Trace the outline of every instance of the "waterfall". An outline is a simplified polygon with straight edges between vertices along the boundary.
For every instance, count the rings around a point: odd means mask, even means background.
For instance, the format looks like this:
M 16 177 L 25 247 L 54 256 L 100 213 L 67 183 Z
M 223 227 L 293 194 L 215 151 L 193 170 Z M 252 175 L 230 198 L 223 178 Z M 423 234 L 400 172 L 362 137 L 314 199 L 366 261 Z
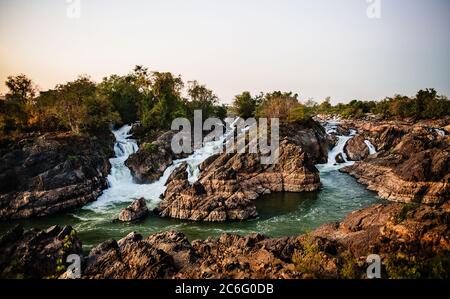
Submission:
M 376 154 L 377 152 L 375 146 L 368 140 L 366 140 L 364 141 L 367 146 L 368 146 L 369 150 L 369 155 Z
M 234 133 L 237 118 L 231 125 L 231 130 L 225 134 L 218 140 L 206 142 L 202 148 L 196 150 L 188 157 L 174 161 L 164 172 L 160 179 L 150 184 L 138 184 L 134 181 L 130 169 L 124 164 L 129 156 L 137 152 L 138 148 L 137 142 L 130 138 L 131 125 L 126 125 L 118 129 L 112 131 L 116 139 L 114 147 L 115 157 L 110 159 L 111 169 L 108 179 L 108 187 L 97 200 L 84 208 L 98 212 L 105 211 L 116 203 L 129 202 L 142 197 L 146 199 L 150 209 L 156 207 L 160 200 L 160 195 L 163 194 L 166 188 L 165 184 L 172 172 L 184 162 L 188 163 L 188 180 L 192 183 L 197 180 L 200 172 L 199 165 L 209 157 L 222 151 L 223 145 L 229 135 Z
M 344 151 L 345 144 L 357 133 L 355 130 L 350 130 L 348 136 L 341 135 L 337 137 L 338 139 L 334 148 L 329 151 L 328 156 L 328 160 L 326 164 L 322 164 L 316 165 L 320 172 L 325 172 L 334 171 L 346 166 L 354 164 L 354 161 L 348 161 L 347 156 Z M 336 121 L 328 121 L 324 126 L 325 130 L 327 134 L 337 133 L 337 127 L 339 123 Z M 335 158 L 340 152 L 346 162 L 340 164 L 336 162 Z

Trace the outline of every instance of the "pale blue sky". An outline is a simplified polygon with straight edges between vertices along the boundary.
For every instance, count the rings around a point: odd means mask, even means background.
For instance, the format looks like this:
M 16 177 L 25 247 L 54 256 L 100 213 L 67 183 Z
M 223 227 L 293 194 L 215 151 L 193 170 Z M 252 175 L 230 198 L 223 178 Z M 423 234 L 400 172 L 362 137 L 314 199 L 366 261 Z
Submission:
M 153 70 L 168 71 L 182 75 L 185 81 L 196 79 L 213 89 L 223 102 L 230 102 L 233 96 L 245 90 L 253 92 L 277 90 L 293 91 L 299 93 L 302 99 L 312 98 L 318 101 L 330 95 L 334 102 L 356 99 L 378 99 L 398 93 L 412 95 L 420 88 L 433 87 L 443 94 L 450 95 L 450 0 L 381 0 L 381 19 L 370 19 L 365 12 L 369 4 L 364 0 L 289 0 L 276 1 L 254 0 L 165 0 L 158 1 L 120 0 L 81 0 L 81 18 L 69 19 L 66 14 L 67 0 L 0 0 L 0 79 L 3 83 L 8 75 L 22 73 L 29 75 L 43 89 L 53 88 L 55 84 L 74 79 L 79 74 L 89 74 L 96 81 L 109 74 L 126 74 L 137 64 L 143 64 Z M 1 83 L 0 92 L 6 92 L 5 86 Z

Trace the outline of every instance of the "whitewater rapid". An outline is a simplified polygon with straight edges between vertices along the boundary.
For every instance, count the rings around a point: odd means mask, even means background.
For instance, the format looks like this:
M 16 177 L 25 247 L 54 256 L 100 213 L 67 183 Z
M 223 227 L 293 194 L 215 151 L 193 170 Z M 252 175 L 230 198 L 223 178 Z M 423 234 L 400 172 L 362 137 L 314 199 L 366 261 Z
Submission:
M 136 199 L 141 198 L 145 198 L 150 209 L 156 207 L 160 201 L 160 197 L 166 189 L 165 185 L 172 172 L 184 162 L 188 163 L 188 179 L 191 184 L 198 180 L 199 171 L 199 165 L 209 157 L 213 155 L 221 152 L 228 136 L 234 133 L 237 118 L 231 125 L 231 130 L 226 132 L 220 139 L 207 142 L 205 142 L 204 146 L 196 150 L 188 157 L 174 161 L 164 172 L 160 179 L 150 184 L 139 184 L 135 182 L 129 168 L 125 165 L 125 161 L 133 154 L 137 152 L 139 148 L 136 141 L 132 137 L 131 133 L 132 125 L 126 125 L 116 130 L 112 130 L 116 140 L 114 145 L 115 157 L 110 159 L 111 171 L 107 178 L 108 182 L 108 187 L 96 201 L 83 208 L 97 212 L 105 212 L 111 207 L 117 204 L 125 202 L 131 202 Z
M 328 160 L 326 164 L 320 164 L 316 165 L 317 169 L 321 172 L 326 172 L 335 171 L 347 166 L 353 165 L 356 162 L 352 161 L 349 161 L 347 156 L 344 150 L 344 148 L 348 141 L 356 135 L 358 132 L 352 129 L 349 131 L 349 135 L 338 135 L 336 136 L 338 139 L 335 146 L 329 151 L 328 156 Z M 325 123 L 324 127 L 327 134 L 334 134 L 339 133 L 337 129 L 340 121 L 334 120 Z M 377 152 L 375 147 L 369 140 L 365 140 L 366 145 L 368 146 L 370 155 L 374 154 Z M 336 156 L 341 153 L 345 163 L 336 163 Z

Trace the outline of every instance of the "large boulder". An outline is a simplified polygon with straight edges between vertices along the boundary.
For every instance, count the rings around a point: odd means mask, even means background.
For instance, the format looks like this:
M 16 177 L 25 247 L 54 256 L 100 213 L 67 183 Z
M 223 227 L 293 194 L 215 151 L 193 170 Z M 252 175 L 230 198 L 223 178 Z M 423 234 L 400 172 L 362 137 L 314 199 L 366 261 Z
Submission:
M 369 149 L 366 143 L 365 144 L 365 140 L 364 136 L 360 135 L 356 135 L 349 140 L 348 141 L 344 147 L 344 152 L 346 153 L 348 160 L 353 161 L 359 161 L 365 159 L 369 154 Z
M 188 155 L 184 153 L 176 154 L 171 150 L 171 141 L 173 137 L 177 132 L 173 131 L 169 131 L 164 133 L 163 133 L 152 142 L 142 138 L 138 151 L 127 159 L 125 163 L 127 167 L 129 167 L 135 179 L 141 183 L 150 183 L 160 178 L 164 172 L 173 162 L 175 160 L 183 158 Z
M 65 210 L 81 206 L 96 199 L 107 186 L 107 178 L 110 168 L 109 158 L 113 155 L 113 138 L 112 134 L 96 137 L 85 135 L 73 135 L 69 133 L 49 133 L 42 135 L 31 135 L 0 143 L 0 220 L 15 219 L 49 215 Z
M 118 241 L 112 240 L 106 241 L 93 248 L 86 259 L 82 272 L 83 278 L 94 279 L 146 279 L 169 278 L 173 276 L 176 272 L 173 258 L 165 252 L 157 248 L 147 241 L 142 239 L 141 235 L 135 233 L 131 233 L 123 239 Z
M 336 155 L 335 158 L 336 163 L 341 164 L 346 162 L 342 153 L 340 153 Z
M 148 215 L 149 211 L 147 207 L 146 202 L 144 198 L 140 198 L 136 200 L 130 205 L 119 213 L 119 218 L 118 216 L 119 221 L 126 222 L 130 222 L 138 220 L 143 218 Z

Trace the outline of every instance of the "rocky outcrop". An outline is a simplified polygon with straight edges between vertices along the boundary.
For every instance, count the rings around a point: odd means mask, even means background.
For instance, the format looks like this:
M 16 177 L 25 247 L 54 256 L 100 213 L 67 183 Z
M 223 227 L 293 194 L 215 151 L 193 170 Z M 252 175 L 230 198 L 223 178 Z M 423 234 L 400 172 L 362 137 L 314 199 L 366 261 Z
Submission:
M 177 154 L 173 153 L 171 146 L 172 137 L 178 132 L 172 131 L 168 131 L 159 136 L 154 142 L 145 142 L 142 140 L 138 151 L 127 159 L 126 166 L 129 167 L 134 177 L 138 182 L 145 183 L 149 183 L 159 179 L 166 169 L 166 168 L 172 164 L 174 160 L 183 158 L 187 156 L 185 153 Z
M 91 250 L 83 266 L 82 274 L 83 278 L 94 279 L 143 279 L 170 278 L 177 272 L 174 263 L 173 258 L 165 252 L 158 249 L 146 240 L 143 240 L 140 234 L 132 233 L 117 242 L 113 240 L 107 241 L 100 244 Z
M 366 143 L 365 144 L 365 140 L 364 136 L 360 135 L 356 135 L 349 140 L 348 141 L 344 147 L 344 152 L 346 153 L 348 160 L 353 161 L 359 161 L 365 159 L 369 154 L 369 149 Z
M 63 274 L 66 269 L 66 258 L 71 254 L 81 254 L 81 243 L 78 239 L 75 231 L 69 226 L 64 227 L 54 226 L 44 231 L 38 230 L 37 229 L 24 232 L 21 226 L 17 226 L 0 238 L 0 278 L 16 279 L 19 278 L 56 278 Z
M 243 154 L 236 153 L 232 154 L 226 153 L 214 155 L 200 165 L 200 174 L 198 180 L 192 184 L 188 181 L 187 164 L 181 166 L 173 172 L 167 183 L 167 189 L 159 206 L 156 211 L 161 216 L 188 220 L 217 222 L 231 220 L 242 220 L 258 216 L 254 200 L 262 195 L 274 192 L 292 192 L 315 191 L 321 187 L 319 174 L 314 164 L 327 159 L 328 143 L 324 129 L 316 122 L 310 123 L 294 123 L 282 126 L 280 130 L 280 140 L 277 163 L 268 165 L 261 163 L 261 153 L 249 153 L 248 146 Z
M 136 200 L 130 205 L 119 213 L 119 218 L 118 216 L 119 221 L 126 222 L 130 222 L 138 220 L 143 218 L 148 215 L 149 211 L 147 207 L 146 202 L 144 198 L 141 198 Z
M 30 135 L 12 140 L 2 140 L 0 148 L 0 220 L 15 219 L 49 215 L 65 210 L 81 206 L 96 199 L 107 186 L 107 178 L 110 168 L 108 158 L 112 156 L 113 136 L 109 134 L 97 137 L 85 135 L 74 136 L 69 133 L 49 133 L 42 135 Z
M 309 158 L 313 164 L 317 164 L 326 163 L 328 159 L 328 152 L 331 145 L 337 141 L 327 135 L 324 128 L 318 123 L 309 118 L 309 120 L 283 124 L 280 127 L 280 140 L 286 140 L 300 147 L 307 153 Z
M 303 148 L 284 138 L 280 143 L 278 164 L 266 165 L 261 163 L 259 154 L 229 154 L 225 153 L 208 160 L 208 164 L 204 163 L 201 167 L 202 171 L 197 182 L 191 185 L 188 180 L 186 163 L 174 171 L 167 184 L 167 189 L 157 211 L 160 216 L 199 221 L 212 221 L 241 220 L 256 217 L 257 213 L 254 200 L 263 194 L 274 192 L 291 192 L 314 191 L 319 189 L 321 185 L 318 171 Z
M 401 137 L 396 137 L 394 142 L 395 146 L 370 157 L 351 166 L 346 167 L 340 170 L 357 178 L 359 182 L 367 185 L 369 189 L 377 192 L 383 198 L 394 201 L 407 202 L 417 202 L 431 204 L 439 204 L 449 199 L 450 190 L 450 174 L 448 170 L 450 166 L 450 138 L 424 129 L 417 128 Z M 384 132 L 392 132 L 388 127 Z M 386 136 L 383 132 L 380 136 Z

